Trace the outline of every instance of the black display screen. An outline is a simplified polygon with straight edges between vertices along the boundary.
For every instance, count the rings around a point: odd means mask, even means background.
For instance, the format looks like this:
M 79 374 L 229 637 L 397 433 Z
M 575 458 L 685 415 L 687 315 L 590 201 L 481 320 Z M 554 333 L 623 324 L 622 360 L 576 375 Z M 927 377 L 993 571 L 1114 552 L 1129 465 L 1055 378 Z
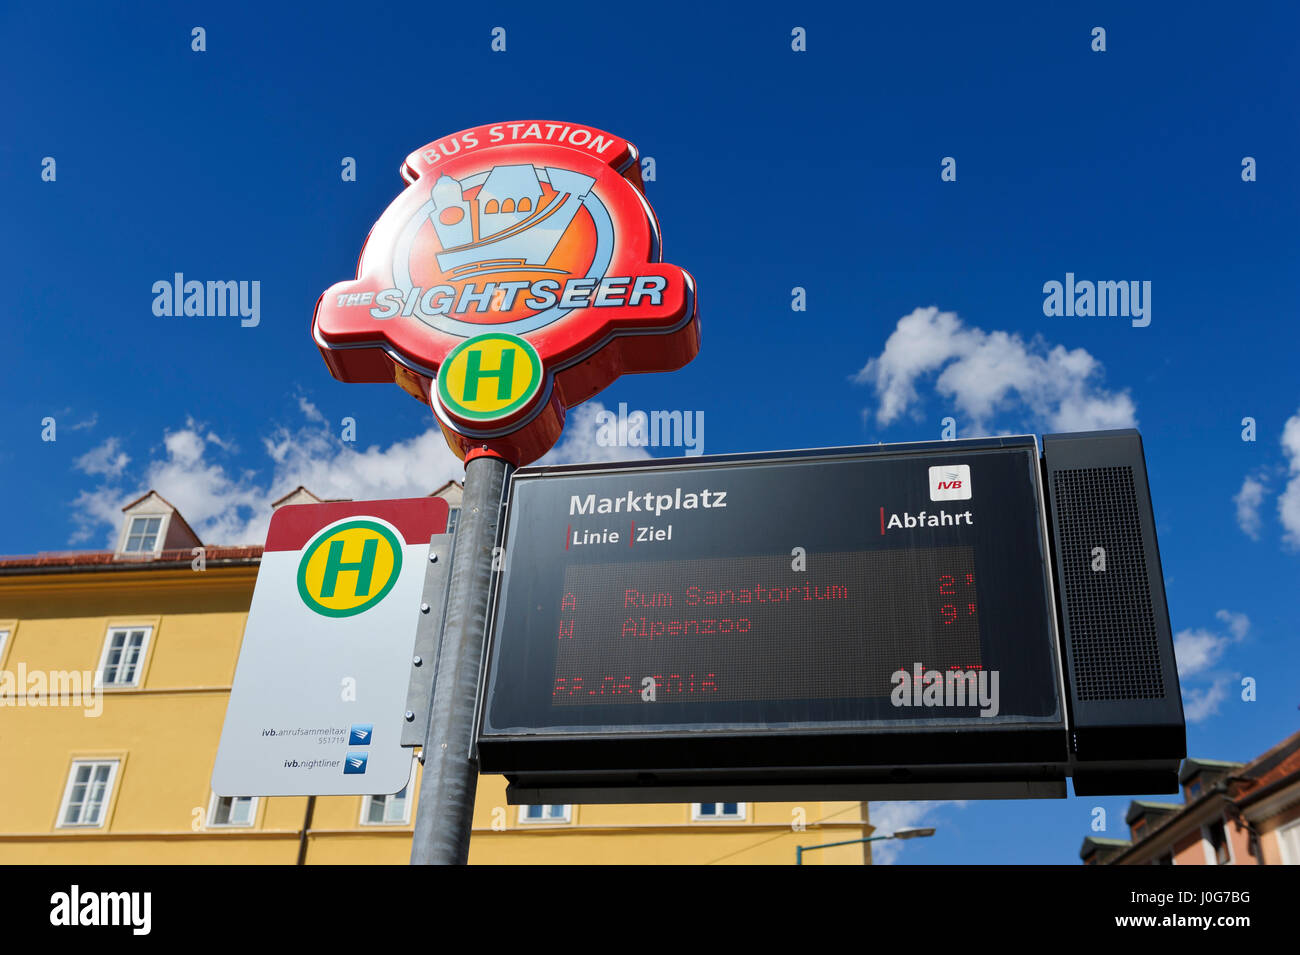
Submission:
M 968 546 L 919 550 L 906 562 L 893 553 L 864 551 L 818 555 L 816 572 L 793 573 L 788 555 L 570 566 L 566 569 L 557 635 L 554 698 L 555 705 L 641 701 L 644 678 L 653 679 L 656 695 L 666 701 L 796 699 L 889 695 L 891 674 L 920 660 L 926 667 L 980 668 L 981 660 L 973 552 Z M 879 640 L 863 641 L 864 631 L 879 633 Z
M 1035 447 L 1031 439 L 1008 439 L 979 450 L 875 450 L 717 461 L 702 459 L 574 472 L 524 470 L 511 481 L 503 571 L 498 582 L 482 727 L 484 735 L 583 735 L 687 729 L 745 729 L 781 727 L 1061 721 L 1059 686 Z

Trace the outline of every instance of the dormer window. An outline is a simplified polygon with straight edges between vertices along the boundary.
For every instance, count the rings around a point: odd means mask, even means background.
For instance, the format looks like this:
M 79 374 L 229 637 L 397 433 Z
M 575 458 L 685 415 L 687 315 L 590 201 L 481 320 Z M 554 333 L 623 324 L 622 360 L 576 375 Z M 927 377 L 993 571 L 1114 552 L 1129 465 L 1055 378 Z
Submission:
M 155 491 L 151 491 L 122 508 L 125 514 L 116 552 L 119 559 L 154 560 L 162 553 L 193 548 L 203 544 L 178 511 Z
M 132 554 L 141 553 L 152 553 L 156 550 L 162 522 L 162 516 L 139 516 L 132 518 L 123 552 Z

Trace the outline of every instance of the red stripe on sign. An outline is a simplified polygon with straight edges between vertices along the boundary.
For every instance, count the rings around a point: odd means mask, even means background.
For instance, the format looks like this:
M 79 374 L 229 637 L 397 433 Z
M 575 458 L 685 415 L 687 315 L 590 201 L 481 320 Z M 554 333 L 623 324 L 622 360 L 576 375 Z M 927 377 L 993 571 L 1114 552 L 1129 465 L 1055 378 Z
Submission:
M 635 534 L 635 523 L 632 521 L 628 544 L 629 543 L 630 549 L 633 545 Z
M 408 544 L 426 543 L 433 534 L 446 533 L 449 505 L 445 499 L 434 497 L 421 498 L 378 501 L 354 501 L 282 506 L 272 516 L 265 547 L 266 551 L 294 551 L 302 549 L 315 534 L 328 525 L 349 517 L 372 517 L 381 519 L 393 525 Z
M 565 545 L 565 549 L 569 551 L 570 545 L 571 525 L 566 525 Z
M 881 506 L 880 511 L 880 519 L 881 535 L 883 536 L 885 533 L 885 527 L 884 508 L 885 507 Z

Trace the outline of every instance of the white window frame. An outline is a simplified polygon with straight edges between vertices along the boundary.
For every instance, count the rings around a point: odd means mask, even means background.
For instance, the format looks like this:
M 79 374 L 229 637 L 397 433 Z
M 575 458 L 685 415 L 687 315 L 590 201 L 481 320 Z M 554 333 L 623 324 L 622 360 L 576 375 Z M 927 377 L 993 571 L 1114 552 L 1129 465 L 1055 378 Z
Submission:
M 83 758 L 72 761 L 58 813 L 56 828 L 80 829 L 103 828 L 105 824 L 121 762 L 120 758 Z M 93 780 L 97 768 L 104 765 L 110 766 L 102 798 L 99 805 L 99 818 L 93 822 L 80 821 L 74 822 L 65 821 L 75 784 L 78 769 L 84 766 L 90 766 L 90 780 Z M 83 799 L 83 817 L 85 803 Z
M 221 797 L 214 792 L 211 797 L 208 812 L 205 823 L 205 828 L 216 829 L 239 828 L 250 828 L 256 825 L 259 797 Z M 216 811 L 220 802 L 227 798 L 231 799 L 233 809 L 233 802 L 242 799 L 250 799 L 249 810 L 249 818 L 247 822 L 228 822 L 220 823 L 215 821 Z
M 737 815 L 728 815 L 718 812 L 708 815 L 702 813 L 703 803 L 692 803 L 692 821 L 703 821 L 707 822 L 722 821 L 747 821 L 747 803 L 737 801 Z M 715 806 L 723 806 L 726 801 L 710 803 Z
M 11 630 L 7 629 L 0 629 L 0 663 L 3 663 L 5 658 L 5 652 L 9 638 L 11 634 Z
M 1280 827 L 1275 831 L 1278 843 L 1281 860 L 1283 865 L 1300 865 L 1300 818 Z M 1294 840 L 1294 847 L 1289 844 L 1288 840 Z
M 161 552 L 169 524 L 169 514 L 154 513 L 130 515 L 127 520 L 120 546 L 119 553 L 125 556 L 132 556 L 155 555 Z M 150 520 L 156 518 L 159 522 L 157 534 L 152 548 L 132 551 L 127 549 L 130 539 L 133 535 L 132 530 L 135 522 L 139 520 Z
M 553 825 L 570 823 L 572 819 L 572 804 L 536 804 L 542 806 L 543 814 L 541 818 L 530 818 L 527 814 L 530 805 L 520 805 L 518 818 L 521 825 Z M 562 816 L 554 816 L 548 811 L 559 805 L 563 811 Z
M 406 785 L 401 792 L 405 792 L 403 804 L 403 814 L 401 820 L 391 820 L 387 818 L 389 806 L 388 800 L 395 798 L 396 794 L 368 795 L 362 799 L 361 812 L 359 822 L 361 826 L 394 826 L 409 825 L 411 820 L 411 811 L 414 794 L 412 790 L 416 778 L 415 773 L 416 759 L 413 758 L 411 773 Z M 384 819 L 378 822 L 370 821 L 368 817 L 374 799 L 385 799 Z
M 146 624 L 140 625 L 110 626 L 107 631 L 99 663 L 95 675 L 95 684 L 96 688 L 115 689 L 139 688 L 141 681 L 152 635 L 153 626 Z M 131 682 L 121 682 L 105 683 L 103 679 L 104 671 L 115 634 L 124 632 L 128 634 L 135 631 L 143 631 L 144 634 Z

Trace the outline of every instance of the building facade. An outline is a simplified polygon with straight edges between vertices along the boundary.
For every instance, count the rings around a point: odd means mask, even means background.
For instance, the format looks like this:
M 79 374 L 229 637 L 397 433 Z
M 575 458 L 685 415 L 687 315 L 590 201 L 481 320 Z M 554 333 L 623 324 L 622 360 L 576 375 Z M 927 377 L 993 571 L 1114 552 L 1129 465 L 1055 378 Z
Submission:
M 1180 803 L 1133 801 L 1126 815 L 1129 840 L 1086 837 L 1079 853 L 1084 865 L 1300 865 L 1300 732 L 1296 732 L 1247 764 L 1203 759 L 1185 759 L 1179 777 L 1184 802 Z
M 399 864 L 408 862 L 420 768 L 413 754 L 411 784 L 398 796 L 219 798 L 211 792 L 210 779 L 262 548 L 205 546 L 175 508 L 152 491 L 128 506 L 115 551 L 0 559 L 0 763 L 10 768 L 0 785 L 0 863 Z M 865 802 L 508 806 L 502 776 L 479 779 L 470 854 L 471 864 L 597 863 L 793 864 L 797 847 L 864 838 L 871 834 Z M 805 853 L 804 864 L 869 864 L 870 843 Z M 452 481 L 434 494 L 447 498 L 455 520 L 462 488 Z M 276 505 L 316 502 L 311 492 L 299 487 Z

